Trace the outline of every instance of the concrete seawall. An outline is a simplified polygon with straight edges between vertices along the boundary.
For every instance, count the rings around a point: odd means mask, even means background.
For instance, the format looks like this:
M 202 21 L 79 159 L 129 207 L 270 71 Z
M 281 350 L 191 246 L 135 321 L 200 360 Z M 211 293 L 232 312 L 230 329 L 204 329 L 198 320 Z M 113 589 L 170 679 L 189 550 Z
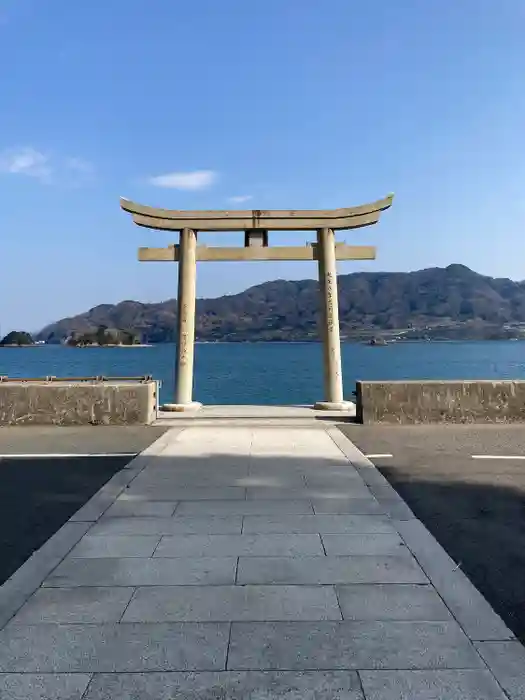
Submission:
M 157 403 L 157 381 L 125 382 L 98 381 L 80 382 L 76 381 L 43 382 L 6 381 L 0 383 L 0 426 L 15 425 L 56 425 L 61 426 L 84 425 L 127 425 L 150 424 L 155 420 Z
M 357 406 L 356 410 L 357 422 L 364 423 L 414 424 L 422 423 L 525 423 L 525 381 L 516 380 L 504 381 L 479 380 L 459 381 L 395 381 L 391 382 L 359 381 L 356 385 Z

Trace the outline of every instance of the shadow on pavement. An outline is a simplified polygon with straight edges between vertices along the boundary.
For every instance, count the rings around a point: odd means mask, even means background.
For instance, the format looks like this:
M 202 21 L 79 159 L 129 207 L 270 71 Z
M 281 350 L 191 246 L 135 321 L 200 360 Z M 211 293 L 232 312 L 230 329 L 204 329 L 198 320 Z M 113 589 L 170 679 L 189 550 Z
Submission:
M 0 478 L 0 586 L 2 584 L 117 472 L 126 466 L 137 452 L 145 448 L 164 433 L 167 428 L 133 427 L 64 428 L 52 426 L 48 427 L 24 427 L 2 428 L 0 434 Z M 42 457 L 42 454 L 87 453 L 110 453 L 103 457 Z M 21 454 L 36 453 L 38 457 L 15 458 Z M 130 456 L 114 456 L 111 452 L 130 452 Z
M 407 471 L 401 466 L 390 462 L 387 466 L 379 465 L 380 470 L 447 552 L 460 566 L 463 571 L 522 642 L 525 642 L 525 492 L 519 489 L 495 484 L 482 484 L 456 479 L 448 481 L 443 477 L 439 482 Z
M 4 583 L 26 560 L 35 550 L 39 548 L 117 472 L 129 462 L 132 457 L 96 457 L 98 458 L 38 459 L 26 459 L 4 458 L 0 460 L 0 477 L 2 485 L 0 500 L 0 585 Z

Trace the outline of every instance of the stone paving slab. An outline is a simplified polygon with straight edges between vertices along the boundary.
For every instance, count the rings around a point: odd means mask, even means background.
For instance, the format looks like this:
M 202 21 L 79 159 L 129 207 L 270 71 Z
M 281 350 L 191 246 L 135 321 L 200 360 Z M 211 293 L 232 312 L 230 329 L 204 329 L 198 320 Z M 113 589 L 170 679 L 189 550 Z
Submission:
M 385 507 L 381 505 L 378 501 L 371 497 L 365 498 L 348 498 L 342 495 L 338 498 L 312 498 L 312 505 L 316 514 L 361 514 L 378 515 L 386 513 Z
M 253 489 L 259 488 L 276 489 L 301 489 L 305 488 L 305 483 L 304 476 L 299 473 L 274 473 L 270 471 L 268 472 L 248 473 L 247 475 L 236 479 L 235 485 Z
M 206 454 L 195 453 L 188 457 L 181 453 L 176 455 L 166 456 L 169 445 L 159 458 L 149 463 L 146 472 L 154 477 L 176 471 L 176 478 L 193 477 L 201 477 L 211 483 L 216 479 L 220 480 L 226 477 L 235 477 L 245 475 L 249 472 L 249 458 L 239 459 L 238 455 L 227 454 L 223 455 L 217 451 Z M 212 453 L 215 467 L 210 472 L 209 465 L 210 455 Z
M 356 479 L 363 479 L 359 471 L 352 462 L 347 459 L 337 447 L 338 456 L 329 458 L 322 456 L 316 459 L 309 459 L 300 466 L 301 470 L 307 477 L 320 478 L 322 474 L 329 477 L 345 479 L 349 478 Z M 326 431 L 328 435 L 328 428 Z
M 313 509 L 311 503 L 307 500 L 275 500 L 238 501 L 191 501 L 179 503 L 176 513 L 178 516 L 195 515 L 205 515 L 209 516 L 220 515 L 268 515 L 279 514 L 283 515 L 292 514 L 313 514 Z
M 166 670 L 220 670 L 225 668 L 229 631 L 228 623 L 200 623 L 122 624 L 42 624 L 30 626 L 9 624 L 0 633 L 0 672 L 60 673 L 124 672 Z
M 202 470 L 180 473 L 176 465 L 170 469 L 163 468 L 147 470 L 135 479 L 131 488 L 132 493 L 153 488 L 157 490 L 166 487 L 172 490 L 176 488 L 181 490 L 192 489 L 243 489 L 249 486 L 258 486 L 257 477 L 252 477 L 244 471 L 240 473 L 236 472 L 223 474 L 214 472 L 210 474 Z M 268 479 L 268 486 L 278 487 L 287 485 L 305 488 L 304 480 L 299 476 L 290 477 L 284 476 L 276 476 Z M 256 483 L 249 483 L 252 478 Z
M 314 533 L 327 534 L 393 534 L 397 535 L 397 531 L 392 525 L 387 518 L 362 515 L 316 515 L 307 514 L 303 515 L 291 515 L 245 516 L 243 523 L 243 533 L 285 533 L 310 534 Z
M 65 559 L 43 583 L 43 587 L 56 587 L 60 588 L 94 586 L 144 586 L 219 585 L 234 584 L 238 559 L 223 557 L 219 558 L 199 557 L 201 558 L 153 559 L 142 559 L 138 558 L 118 559 L 103 558 L 99 559 Z
M 83 700 L 85 692 L 91 679 L 91 675 L 87 674 L 0 674 L 0 699 L 9 700 Z
M 324 553 L 320 537 L 316 534 L 249 534 L 245 535 L 179 535 L 162 537 L 153 557 L 184 557 L 217 556 L 229 557 L 234 556 L 277 556 L 294 557 L 303 555 L 320 555 Z
M 340 487 L 345 488 L 353 488 L 362 489 L 364 484 L 363 479 L 356 470 L 347 466 L 343 467 L 326 467 L 322 466 L 314 469 L 310 467 L 302 470 L 307 488 L 338 489 Z
M 344 620 L 384 620 L 441 621 L 452 620 L 452 615 L 442 600 L 431 586 L 424 585 L 398 584 L 362 584 L 358 585 L 337 585 L 336 590 L 338 599 Z
M 262 458 L 253 453 L 248 472 L 250 476 L 281 478 L 294 478 L 300 480 L 306 488 L 309 484 L 309 479 L 317 479 L 321 480 L 319 472 L 322 471 L 322 476 L 338 478 L 345 480 L 358 480 L 362 478 L 359 473 L 344 457 L 338 461 L 324 457 L 314 458 L 310 455 L 299 456 L 291 454 L 284 458 Z
M 95 558 L 108 557 L 112 558 L 125 557 L 148 557 L 152 556 L 160 540 L 160 536 L 134 535 L 109 535 L 99 536 L 85 535 L 73 549 L 70 556 L 74 558 Z
M 395 556 L 409 553 L 404 543 L 397 533 L 395 534 L 323 534 L 321 537 L 325 551 L 328 556 L 351 555 L 390 555 Z
M 177 501 L 157 501 L 137 500 L 123 499 L 119 498 L 104 512 L 104 517 L 171 517 L 174 513 L 178 503 Z
M 363 671 L 359 672 L 366 700 L 508 700 L 488 670 L 449 670 L 427 671 Z
M 196 475 L 210 481 L 227 477 L 233 477 L 245 475 L 249 470 L 249 456 L 231 452 L 222 454 L 219 446 L 211 451 L 205 450 L 200 446 L 195 446 L 191 455 L 186 453 L 181 447 L 177 447 L 177 452 L 168 456 L 168 451 L 170 444 L 159 458 L 149 463 L 144 473 L 153 479 L 166 477 L 170 473 L 174 473 L 175 479 L 182 479 Z M 212 471 L 209 467 L 210 454 L 212 455 L 216 466 Z
M 165 484 L 155 484 L 133 486 L 133 483 L 127 491 L 127 495 L 136 495 L 141 496 L 148 500 L 157 500 L 164 501 L 168 500 L 177 501 L 197 501 L 220 500 L 244 500 L 246 495 L 246 489 L 238 487 L 180 487 L 175 485 Z
M 272 488 L 264 487 L 252 487 L 246 489 L 246 498 L 249 500 L 255 499 L 272 500 L 289 500 L 293 499 L 322 500 L 336 501 L 343 500 L 352 500 L 358 498 L 370 498 L 370 492 L 365 483 L 361 481 L 350 486 L 339 485 L 335 485 L 331 488 L 322 487 L 312 488 L 305 487 L 301 488 L 286 488 L 276 487 Z
M 135 589 L 130 587 L 123 587 L 101 588 L 92 587 L 88 588 L 40 588 L 21 609 L 13 619 L 12 624 L 63 623 L 93 623 L 116 622 L 120 620 L 130 601 Z
M 364 555 L 364 556 L 328 557 L 319 558 L 315 556 L 303 557 L 239 557 L 237 580 L 239 584 L 284 584 L 327 585 L 351 583 L 408 583 L 423 584 L 428 583 L 428 579 L 412 557 L 408 556 L 385 556 Z
M 197 700 L 364 700 L 357 672 L 347 671 L 277 672 L 231 672 L 215 673 L 165 673 L 96 675 L 90 685 L 84 700 L 147 700 L 173 700 L 178 699 Z
M 156 622 L 167 621 L 194 622 L 211 621 L 215 622 L 228 621 L 311 620 L 341 620 L 341 614 L 334 588 L 329 586 L 247 586 L 187 587 L 155 587 L 141 588 L 137 591 L 123 617 L 123 622 Z
M 232 624 L 228 664 L 229 670 L 261 669 L 276 670 L 321 669 L 392 669 L 483 668 L 484 664 L 468 639 L 456 622 L 416 622 L 345 621 L 341 622 L 293 622 L 251 623 L 237 622 Z
M 196 516 L 165 518 L 132 517 L 128 518 L 102 518 L 90 529 L 90 535 L 95 536 L 136 535 L 158 535 L 195 534 L 241 534 L 243 520 L 241 516 Z
M 220 433 L 226 428 L 213 429 L 211 425 L 207 430 L 192 428 L 188 431 L 188 425 L 181 434 L 181 439 L 166 448 L 162 456 L 162 463 L 169 463 L 170 459 L 174 462 L 188 466 L 194 462 L 198 465 L 204 465 L 206 459 L 212 456 L 217 457 L 220 465 L 247 469 L 249 464 L 249 453 L 250 449 L 249 442 L 243 444 L 235 440 L 234 429 L 228 432 L 227 440 L 221 440 Z M 206 434 L 210 428 L 214 435 L 214 440 L 207 440 Z M 186 442 L 182 439 L 185 433 L 191 436 L 193 443 Z

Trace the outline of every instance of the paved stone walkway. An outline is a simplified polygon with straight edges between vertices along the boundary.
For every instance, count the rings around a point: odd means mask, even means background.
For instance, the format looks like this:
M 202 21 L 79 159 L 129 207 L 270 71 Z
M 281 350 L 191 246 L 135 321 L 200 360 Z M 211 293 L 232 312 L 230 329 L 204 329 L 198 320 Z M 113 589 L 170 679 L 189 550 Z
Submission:
M 525 698 L 525 650 L 375 468 L 333 425 L 312 421 L 294 425 L 246 424 L 233 420 L 224 424 L 173 428 L 118 474 L 0 589 L 0 698 L 23 700 L 197 700 L 364 700 L 496 700 Z

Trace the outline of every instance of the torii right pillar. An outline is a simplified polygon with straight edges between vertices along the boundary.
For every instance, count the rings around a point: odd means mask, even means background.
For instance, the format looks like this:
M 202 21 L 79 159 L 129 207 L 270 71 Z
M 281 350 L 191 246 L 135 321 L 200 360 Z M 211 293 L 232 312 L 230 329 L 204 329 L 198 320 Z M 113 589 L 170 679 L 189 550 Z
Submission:
M 344 400 L 341 356 L 336 259 L 335 237 L 333 229 L 323 228 L 317 231 L 317 251 L 321 300 L 321 310 L 320 319 L 323 348 L 323 360 L 324 392 L 325 400 L 317 402 L 313 408 L 319 410 L 331 410 L 338 411 L 352 409 L 353 403 Z

